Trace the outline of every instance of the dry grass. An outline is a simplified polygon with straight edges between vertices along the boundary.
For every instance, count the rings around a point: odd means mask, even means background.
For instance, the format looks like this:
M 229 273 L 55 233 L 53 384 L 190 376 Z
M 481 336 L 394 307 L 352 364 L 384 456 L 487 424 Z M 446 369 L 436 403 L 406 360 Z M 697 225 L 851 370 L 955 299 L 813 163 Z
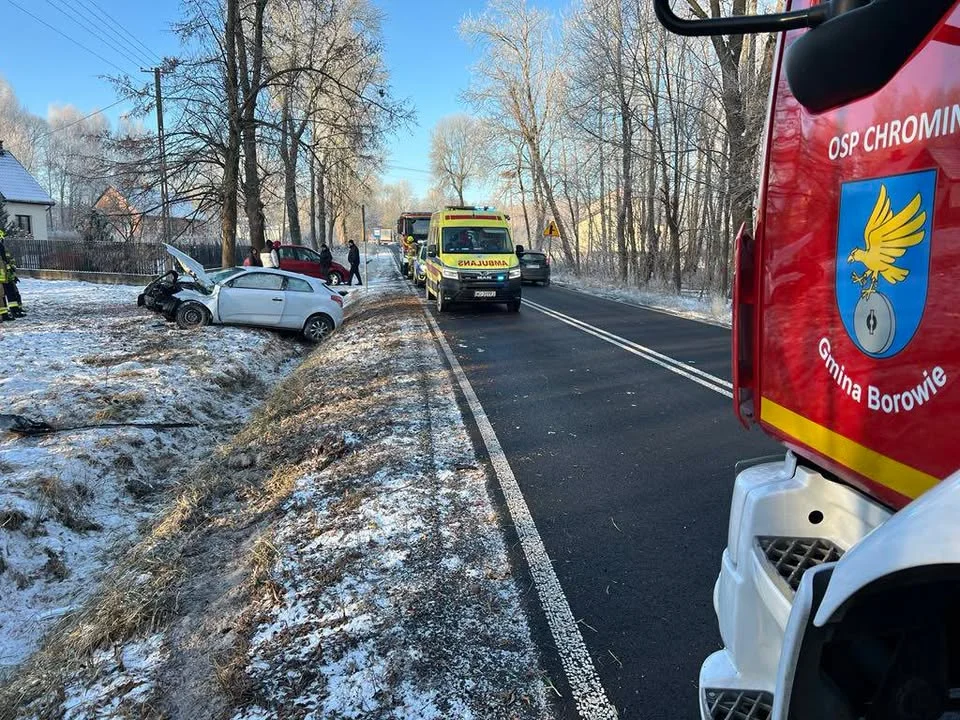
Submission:
M 12 475 L 16 469 L 15 465 L 4 460 L 0 460 L 0 477 L 7 475 Z
M 208 557 L 206 552 L 215 539 L 234 533 L 239 548 L 247 536 L 250 549 L 244 557 L 234 558 L 243 571 L 248 591 L 276 588 L 270 574 L 276 562 L 276 552 L 267 539 L 253 540 L 282 509 L 297 480 L 309 472 L 319 472 L 349 452 L 341 433 L 318 426 L 314 411 L 316 387 L 325 387 L 332 402 L 355 404 L 354 413 L 377 404 L 376 396 L 332 383 L 329 366 L 316 355 L 309 355 L 299 369 L 278 386 L 242 430 L 186 475 L 176 494 L 147 534 L 119 559 L 89 601 L 49 632 L 41 649 L 4 684 L 0 684 L 0 720 L 11 720 L 25 709 L 42 720 L 59 716 L 59 703 L 66 680 L 87 672 L 92 651 L 167 627 L 179 613 L 185 589 L 202 581 L 205 575 L 225 572 L 222 563 Z M 222 692 L 229 701 L 239 704 L 250 701 L 253 690 L 246 673 L 252 617 L 239 613 L 231 629 L 236 635 L 228 652 L 214 652 L 210 692 Z M 213 382 L 230 389 L 263 383 L 252 373 L 233 372 Z M 107 408 L 137 408 L 145 399 L 140 392 L 113 397 Z M 360 492 L 342 498 L 345 508 L 361 502 Z M 51 497 L 63 498 L 60 487 L 51 483 L 47 485 Z M 162 475 L 164 462 L 157 462 L 155 472 Z
M 84 501 L 89 499 L 89 488 L 81 484 L 69 485 L 57 477 L 41 475 L 33 478 L 34 493 L 37 499 L 38 512 L 34 522 L 38 525 L 49 513 L 66 527 L 77 532 L 102 531 L 102 526 L 83 516 L 80 511 Z
M 316 435 L 303 429 L 315 426 L 311 411 L 316 384 L 330 377 L 329 368 L 309 357 L 300 369 L 279 386 L 241 431 L 192 472 L 147 535 L 121 557 L 89 601 L 49 632 L 41 649 L 0 688 L 0 720 L 12 720 L 25 708 L 42 720 L 58 717 L 65 680 L 85 671 L 92 651 L 165 627 L 177 611 L 184 585 L 196 581 L 197 562 L 205 562 L 205 547 L 214 533 L 258 531 L 277 513 L 306 468 L 317 473 L 348 452 L 341 434 L 327 433 L 318 444 Z M 230 652 L 216 658 L 213 681 L 235 703 L 246 701 L 252 691 L 245 674 L 248 628 L 237 628 L 237 640 Z M 236 559 L 245 565 L 250 587 L 270 586 L 269 570 L 276 556 L 265 541 L 256 543 L 248 557 Z M 37 481 L 42 495 L 57 512 L 68 516 L 69 499 L 77 496 L 52 477 Z M 145 400 L 143 393 L 126 393 L 113 397 L 97 417 L 102 422 L 138 408 Z M 260 379 L 235 373 L 228 382 L 245 386 Z M 346 400 L 352 391 L 336 389 L 330 391 L 331 400 Z M 206 568 L 208 572 L 222 572 L 222 567 Z M 367 396 L 364 400 L 374 405 L 377 398 Z M 95 364 L 95 355 L 86 362 Z
M 30 519 L 25 513 L 17 509 L 0 509 L 0 529 L 15 531 L 19 529 Z
M 146 395 L 139 391 L 131 391 L 104 398 L 105 406 L 96 412 L 93 417 L 96 422 L 116 422 L 130 419 L 136 416 L 140 409 L 146 403 Z

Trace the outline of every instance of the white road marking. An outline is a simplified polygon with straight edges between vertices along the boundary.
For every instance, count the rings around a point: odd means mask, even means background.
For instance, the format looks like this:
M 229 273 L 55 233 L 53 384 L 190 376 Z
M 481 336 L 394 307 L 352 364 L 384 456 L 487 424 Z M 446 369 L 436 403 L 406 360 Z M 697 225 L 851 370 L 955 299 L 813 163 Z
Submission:
M 607 697 L 577 624 L 505 453 L 472 386 L 430 311 L 424 308 L 429 324 L 451 367 L 475 420 L 502 490 L 552 635 L 554 640 L 580 716 L 586 720 L 615 720 L 619 715 Z
M 523 304 L 527 306 L 584 332 L 623 349 L 648 361 L 695 382 L 713 391 L 732 399 L 732 383 L 644 346 L 527 299 L 523 299 Z

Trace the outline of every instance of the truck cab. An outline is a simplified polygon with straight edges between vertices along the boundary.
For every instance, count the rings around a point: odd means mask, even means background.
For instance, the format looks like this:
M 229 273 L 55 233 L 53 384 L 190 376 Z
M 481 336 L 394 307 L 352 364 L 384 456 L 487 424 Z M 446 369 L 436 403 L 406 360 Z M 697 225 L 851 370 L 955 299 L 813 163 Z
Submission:
M 435 297 L 438 311 L 445 311 L 451 303 L 504 303 L 511 312 L 519 311 L 521 303 L 521 271 L 519 259 L 523 247 L 513 245 L 508 216 L 490 208 L 449 206 L 432 216 L 427 242 L 426 297 Z
M 960 255 L 960 4 L 954 0 L 835 0 L 820 3 L 793 0 L 784 14 L 684 20 L 673 13 L 667 0 L 654 0 L 659 19 L 672 31 L 687 35 L 778 32 L 754 227 L 742 227 L 736 242 L 733 344 L 734 412 L 745 425 L 756 425 L 785 445 L 785 457 L 741 463 L 734 484 L 727 541 L 713 597 L 724 647 L 703 662 L 699 685 L 701 718 L 924 720 L 959 717 L 960 703 L 960 473 L 960 448 L 952 425 L 960 410 L 960 331 L 955 310 L 960 296 L 954 276 Z
M 412 277 L 413 265 L 415 261 L 419 245 L 425 243 L 432 213 L 424 211 L 408 211 L 401 214 L 397 222 L 397 235 L 401 248 L 401 274 L 407 277 Z

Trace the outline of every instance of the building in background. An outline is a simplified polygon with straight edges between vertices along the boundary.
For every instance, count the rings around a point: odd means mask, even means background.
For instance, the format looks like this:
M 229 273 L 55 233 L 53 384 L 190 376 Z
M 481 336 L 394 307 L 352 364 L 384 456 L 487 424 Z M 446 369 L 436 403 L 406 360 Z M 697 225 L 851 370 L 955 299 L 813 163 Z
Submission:
M 4 149 L 0 139 L 0 194 L 4 201 L 5 210 L 8 216 L 7 228 L 40 240 L 48 240 L 48 210 L 56 204 L 37 181 L 23 166 L 10 151 Z
M 139 190 L 123 191 L 113 186 L 108 186 L 94 204 L 94 209 L 107 220 L 113 239 L 119 242 L 157 242 L 163 239 L 162 224 L 162 205 L 159 192 Z M 173 199 L 168 205 L 170 228 L 170 240 L 178 242 L 200 242 L 205 240 L 206 222 L 191 202 Z

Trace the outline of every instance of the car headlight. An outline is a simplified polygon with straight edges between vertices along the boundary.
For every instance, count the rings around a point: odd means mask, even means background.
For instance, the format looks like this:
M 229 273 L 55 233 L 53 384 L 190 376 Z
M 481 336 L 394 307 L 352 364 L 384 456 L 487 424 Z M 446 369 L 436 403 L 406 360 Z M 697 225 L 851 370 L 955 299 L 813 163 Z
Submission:
M 455 269 L 443 267 L 441 271 L 443 277 L 448 279 L 459 280 L 459 272 Z
M 513 268 L 509 270 L 509 279 L 513 279 L 521 277 L 521 271 L 520 267 Z

